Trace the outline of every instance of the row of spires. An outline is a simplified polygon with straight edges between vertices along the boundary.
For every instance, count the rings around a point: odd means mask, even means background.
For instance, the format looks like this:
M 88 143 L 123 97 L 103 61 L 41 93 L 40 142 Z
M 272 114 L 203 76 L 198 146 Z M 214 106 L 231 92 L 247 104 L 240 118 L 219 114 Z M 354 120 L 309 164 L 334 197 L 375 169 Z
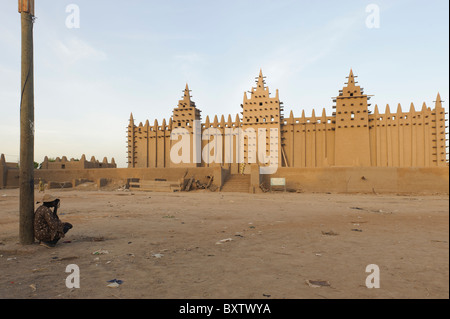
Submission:
M 438 93 L 435 103 L 436 103 L 435 106 L 436 109 L 442 109 L 442 103 L 443 101 L 441 100 L 440 93 Z M 428 108 L 425 102 L 422 105 L 422 112 L 431 111 L 431 109 L 429 106 Z M 415 108 L 414 103 L 411 103 L 409 112 L 411 113 L 416 112 Z M 401 113 L 403 112 L 402 109 L 400 102 L 397 107 L 397 113 Z M 389 104 L 387 104 L 385 112 L 387 114 L 391 113 Z M 378 105 L 375 105 L 374 113 L 377 114 L 379 114 Z
M 235 120 L 233 123 L 231 115 L 228 115 L 228 119 L 225 123 L 225 118 L 223 114 L 219 122 L 218 117 L 216 114 L 214 117 L 214 119 L 211 123 L 209 116 L 206 116 L 205 123 L 203 123 L 208 125 L 212 123 L 213 124 L 224 124 L 229 123 L 227 124 L 237 123 L 241 122 L 241 121 L 238 114 L 236 114 Z M 150 126 L 148 120 L 147 119 L 144 125 L 141 121 L 138 126 L 139 127 L 145 127 Z M 157 119 L 155 119 L 153 127 L 159 127 L 159 124 Z M 161 127 L 166 127 L 167 123 L 165 119 L 163 119 Z M 130 124 L 133 123 L 134 125 L 134 121 L 133 116 L 131 113 L 130 120 Z M 170 118 L 169 121 L 169 128 L 172 124 L 172 118 Z
M 256 79 L 257 86 L 251 89 L 253 90 L 249 93 L 252 93 L 263 90 L 268 92 L 268 88 L 265 87 L 265 82 L 263 74 L 261 68 L 259 75 Z M 358 76 L 354 76 L 352 68 L 350 69 L 350 73 L 348 77 L 347 87 L 356 87 L 356 83 L 355 78 Z M 189 88 L 187 83 L 186 85 L 182 101 L 189 102 L 189 104 L 193 103 L 190 98 L 191 98 Z M 436 103 L 435 108 L 438 109 L 442 108 L 442 102 L 441 97 L 439 92 L 435 102 Z M 214 125 L 226 123 L 223 114 L 220 121 L 219 121 L 217 115 L 215 115 L 213 123 Z M 431 109 L 427 107 L 425 101 L 422 106 L 422 112 L 427 111 L 431 111 Z M 384 114 L 391 114 L 390 107 L 388 103 Z M 413 103 L 411 103 L 409 112 L 416 112 L 415 108 Z M 150 126 L 148 119 L 143 126 L 141 121 L 138 127 Z M 403 111 L 399 102 L 397 109 L 397 113 L 402 113 Z M 205 122 L 206 125 L 210 125 L 212 123 L 207 115 Z M 378 109 L 378 105 L 375 105 L 374 114 L 380 114 Z M 134 120 L 132 112 L 130 118 L 130 125 L 133 124 L 134 126 Z M 241 122 L 238 114 L 236 114 L 235 123 Z M 325 107 L 322 112 L 322 118 L 326 118 L 326 112 Z M 162 122 L 162 127 L 166 128 L 167 123 L 164 118 Z M 313 108 L 311 118 L 316 118 L 315 111 Z M 231 119 L 231 115 L 228 115 L 228 124 L 233 123 Z M 154 127 L 159 127 L 157 120 L 155 118 Z M 289 118 L 294 118 L 293 112 L 291 109 Z M 305 112 L 303 109 L 301 118 L 305 118 Z M 173 126 L 172 125 L 172 118 L 170 118 L 169 123 L 169 127 Z M 244 100 L 247 100 L 247 95 L 248 94 L 244 93 Z M 276 95 L 278 98 L 278 89 Z
M 69 162 L 69 161 L 66 156 L 61 157 L 63 158 L 56 157 L 55 162 Z M 94 163 L 101 163 L 97 160 L 96 160 L 95 156 L 92 156 L 89 162 Z M 83 154 L 79 161 L 86 161 L 86 157 L 85 154 Z M 108 164 L 108 160 L 105 156 L 102 162 L 103 163 Z M 114 156 L 111 160 L 111 164 L 115 164 L 115 161 Z M 78 162 L 78 160 L 75 160 L 73 157 L 72 159 L 71 157 L 70 162 Z M 45 155 L 44 162 L 45 162 L 49 160 L 47 155 L 46 157 Z
M 238 114 L 236 114 L 235 120 L 233 123 L 231 115 L 228 115 L 228 119 L 225 123 L 225 118 L 222 114 L 220 122 L 217 115 L 214 116 L 214 119 L 211 123 L 209 116 L 206 116 L 204 125 L 208 126 L 212 124 L 216 126 L 219 124 L 225 124 L 240 123 L 241 121 Z M 442 101 L 438 92 L 436 103 L 436 109 L 442 108 Z M 422 106 L 422 113 L 427 111 L 431 112 L 431 108 L 427 106 L 425 101 Z M 390 109 L 390 105 L 387 103 L 384 114 L 392 114 Z M 400 102 L 397 107 L 397 114 L 403 113 L 403 111 Z M 415 103 L 411 103 L 409 112 L 412 113 L 416 112 L 414 104 Z M 375 105 L 373 114 L 380 114 L 379 110 L 378 105 Z M 150 126 L 148 119 L 144 125 L 140 122 L 139 127 L 144 127 Z M 326 118 L 327 116 L 325 108 L 323 108 L 321 117 Z M 291 109 L 288 119 L 294 119 L 294 114 Z M 166 120 L 164 118 L 162 122 L 162 128 L 167 126 Z M 313 108 L 311 118 L 316 118 L 315 110 Z M 154 123 L 154 127 L 159 127 L 158 120 L 155 119 Z M 131 113 L 130 119 L 130 123 L 134 123 L 133 115 Z M 305 112 L 303 109 L 302 113 L 301 118 L 306 118 Z M 170 118 L 169 123 L 169 128 L 172 124 L 172 118 Z

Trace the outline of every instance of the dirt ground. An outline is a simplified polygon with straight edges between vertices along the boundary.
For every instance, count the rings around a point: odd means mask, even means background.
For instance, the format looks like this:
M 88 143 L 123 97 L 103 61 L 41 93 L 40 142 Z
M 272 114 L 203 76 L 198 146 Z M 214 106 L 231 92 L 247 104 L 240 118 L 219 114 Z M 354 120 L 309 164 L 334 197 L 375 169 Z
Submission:
M 0 190 L 0 298 L 76 298 L 226 299 L 381 298 L 449 298 L 449 195 L 423 196 L 389 195 L 280 193 L 264 194 L 214 193 L 207 191 L 184 193 L 164 193 L 117 191 L 65 190 L 49 192 L 61 198 L 60 219 L 74 224 L 74 228 L 52 250 L 39 245 L 21 246 L 18 242 L 18 190 Z M 370 264 L 377 264 L 380 270 L 380 289 L 366 288 L 366 267 Z M 80 271 L 80 288 L 66 288 L 66 266 L 76 264 Z M 330 286 L 312 287 L 307 284 L 307 280 L 326 281 Z M 122 284 L 115 288 L 107 287 L 113 279 L 121 280 Z M 36 201 L 43 195 L 36 193 Z

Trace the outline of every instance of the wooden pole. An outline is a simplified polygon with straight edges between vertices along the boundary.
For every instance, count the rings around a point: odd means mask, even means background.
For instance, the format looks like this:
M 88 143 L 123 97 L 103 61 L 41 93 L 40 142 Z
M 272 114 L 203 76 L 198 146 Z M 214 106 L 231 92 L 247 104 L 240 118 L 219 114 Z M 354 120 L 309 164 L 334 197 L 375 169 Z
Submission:
M 34 243 L 34 88 L 33 55 L 33 34 L 34 12 L 34 0 L 24 1 L 28 3 L 28 8 L 23 7 L 24 0 L 19 0 L 19 11 L 21 15 L 21 37 L 22 41 L 21 48 L 22 52 L 21 65 L 20 132 L 20 169 L 19 173 L 20 185 L 20 214 L 19 231 L 20 243 L 24 245 L 29 245 Z

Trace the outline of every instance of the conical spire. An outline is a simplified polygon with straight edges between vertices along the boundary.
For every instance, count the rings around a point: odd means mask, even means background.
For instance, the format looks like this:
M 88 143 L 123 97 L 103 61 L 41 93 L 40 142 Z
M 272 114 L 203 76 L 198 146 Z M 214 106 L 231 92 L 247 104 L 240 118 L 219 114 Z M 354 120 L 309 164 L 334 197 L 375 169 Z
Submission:
M 385 114 L 390 114 L 391 112 L 390 113 L 390 108 L 389 104 L 386 105 Z
M 187 83 L 184 91 L 183 92 L 183 96 L 182 100 L 179 100 L 178 106 L 179 108 L 184 107 L 195 107 L 195 104 L 192 100 L 191 102 L 191 97 L 189 87 Z
M 443 101 L 441 99 L 440 93 L 438 92 L 435 103 L 435 107 L 436 109 L 438 108 L 442 108 L 442 103 Z
M 188 83 L 186 83 L 186 85 L 184 93 L 184 98 L 186 99 L 187 97 L 190 101 L 190 91 L 188 85 Z
M 134 125 L 134 120 L 132 112 L 130 115 L 130 120 L 129 120 L 131 124 L 132 122 Z
M 353 72 L 352 68 L 351 70 L 350 68 L 350 72 L 349 74 L 347 86 L 349 87 L 350 86 L 355 86 L 355 78 Z
M 427 111 L 427 107 L 425 101 L 422 106 L 422 112 L 423 112 Z
M 400 103 L 399 102 L 397 109 L 397 114 L 401 114 L 402 112 L 402 108 Z
M 363 94 L 363 90 L 359 85 L 358 87 L 357 82 L 356 80 L 357 76 L 355 76 L 352 69 L 350 69 L 350 72 L 348 78 L 347 76 L 347 81 L 346 86 L 344 86 L 343 90 L 340 91 L 339 97 L 346 97 L 362 96 Z
M 374 114 L 377 114 L 378 116 L 379 112 L 378 105 L 376 104 L 374 108 Z
M 262 71 L 262 69 L 260 69 L 260 71 L 257 82 L 257 86 L 256 90 L 264 90 L 265 88 L 265 84 L 264 77 Z

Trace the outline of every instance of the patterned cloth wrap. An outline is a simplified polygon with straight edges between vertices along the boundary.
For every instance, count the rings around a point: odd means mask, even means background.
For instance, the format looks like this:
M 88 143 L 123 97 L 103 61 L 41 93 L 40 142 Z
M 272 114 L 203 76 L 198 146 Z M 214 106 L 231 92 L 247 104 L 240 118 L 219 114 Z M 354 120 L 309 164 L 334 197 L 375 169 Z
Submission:
M 37 240 L 45 242 L 51 241 L 57 238 L 65 238 L 64 229 L 65 223 L 60 221 L 59 217 L 49 208 L 42 205 L 36 210 L 35 215 L 34 224 L 35 232 L 35 236 Z

